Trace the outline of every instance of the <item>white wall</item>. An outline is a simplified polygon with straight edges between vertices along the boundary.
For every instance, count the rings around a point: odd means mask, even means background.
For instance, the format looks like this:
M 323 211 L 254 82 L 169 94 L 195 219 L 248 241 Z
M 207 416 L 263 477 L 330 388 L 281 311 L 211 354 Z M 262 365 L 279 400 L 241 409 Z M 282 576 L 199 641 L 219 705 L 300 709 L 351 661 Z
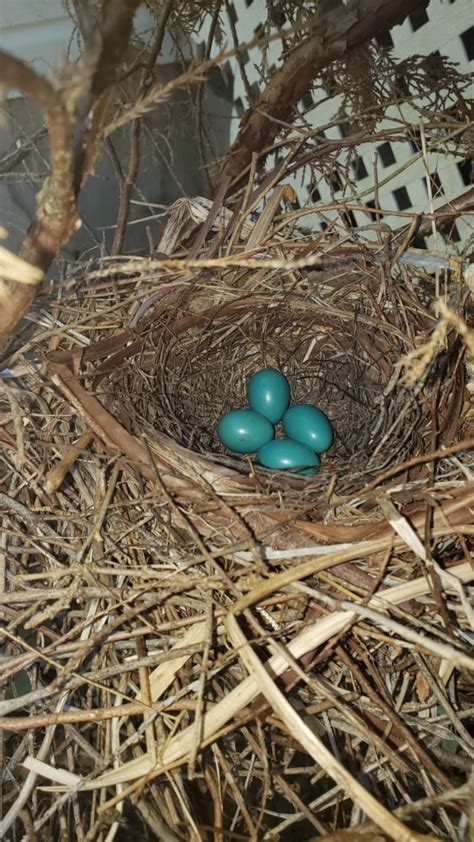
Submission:
M 8 51 L 32 64 L 38 72 L 50 77 L 64 60 L 75 61 L 79 55 L 79 45 L 73 22 L 67 10 L 65 0 L 0 0 L 0 48 Z M 145 40 L 152 31 L 153 20 L 144 6 L 136 13 L 134 24 L 136 34 Z M 169 64 L 176 60 L 176 49 L 171 38 L 167 34 L 157 63 L 164 65 Z
M 0 47 L 29 62 L 42 74 L 50 75 L 55 62 L 59 60 L 65 44 L 70 44 L 69 53 L 73 61 L 77 56 L 77 43 L 72 37 L 72 27 L 70 18 L 59 0 L 0 0 Z M 14 94 L 9 91 L 9 97 Z

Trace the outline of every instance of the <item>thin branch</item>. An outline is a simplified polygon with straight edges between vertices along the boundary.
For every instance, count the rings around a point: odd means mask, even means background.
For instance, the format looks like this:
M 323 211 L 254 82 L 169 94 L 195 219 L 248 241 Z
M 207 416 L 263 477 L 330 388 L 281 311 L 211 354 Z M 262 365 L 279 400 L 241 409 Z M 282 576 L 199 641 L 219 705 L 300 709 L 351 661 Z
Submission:
M 119 255 L 122 251 L 127 228 L 130 206 L 130 201 L 133 188 L 139 167 L 140 157 L 140 119 L 137 119 L 132 122 L 130 132 L 130 141 L 131 145 L 128 172 L 121 186 L 121 190 L 119 208 L 116 229 L 111 250 L 111 255 Z
M 122 180 L 119 210 L 117 216 L 117 225 L 111 251 L 112 255 L 120 254 L 123 248 L 130 210 L 130 201 L 136 177 L 138 173 L 140 161 L 140 138 L 141 122 L 139 118 L 132 121 L 131 130 L 131 147 L 128 172 L 126 177 Z M 166 30 L 166 25 L 173 6 L 173 0 L 169 0 L 162 11 L 149 57 L 142 75 L 141 90 L 144 95 L 150 86 L 150 77 L 161 50 Z
M 420 226 L 416 229 L 415 234 L 422 235 L 430 234 L 433 218 L 435 219 L 437 228 L 445 227 L 453 223 L 455 219 L 464 213 L 474 211 L 474 187 L 471 187 L 466 192 L 436 209 L 433 214 L 423 215 L 420 219 Z
M 211 148 L 214 159 L 218 156 L 212 146 L 211 140 L 203 122 L 203 103 L 204 85 L 202 82 L 198 87 L 196 99 L 196 119 L 199 148 L 200 162 L 207 187 L 211 195 L 213 191 L 213 185 L 210 178 L 209 171 L 209 163 L 207 159 L 204 143 L 206 139 Z M 204 58 L 206 61 L 210 57 L 216 29 L 219 21 L 219 16 L 223 0 L 217 0 L 212 15 L 205 49 Z
M 150 70 L 154 67 L 161 51 L 163 41 L 166 31 L 166 26 L 174 4 L 174 0 L 167 0 L 164 5 L 158 22 L 154 41 L 152 45 L 147 65 Z
M 47 135 L 47 129 L 43 126 L 24 142 L 20 142 L 13 150 L 5 155 L 0 161 L 0 177 L 11 172 L 31 154 L 36 148 L 36 144 Z

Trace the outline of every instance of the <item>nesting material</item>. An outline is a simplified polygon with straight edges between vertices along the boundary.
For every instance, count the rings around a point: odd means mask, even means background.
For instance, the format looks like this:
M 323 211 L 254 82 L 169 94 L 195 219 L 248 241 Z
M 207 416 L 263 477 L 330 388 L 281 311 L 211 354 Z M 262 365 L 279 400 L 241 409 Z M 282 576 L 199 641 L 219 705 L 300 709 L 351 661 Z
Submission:
M 51 322 L 38 327 L 33 351 L 18 356 L 16 380 L 2 380 L 1 412 L 4 591 L 0 596 L 5 629 L 2 671 L 8 689 L 0 710 L 9 774 L 1 830 L 21 822 L 54 836 L 63 825 L 85 838 L 118 838 L 139 827 L 140 838 L 187 839 L 312 839 L 352 828 L 346 838 L 416 840 L 461 837 L 466 821 L 469 769 L 473 618 L 468 589 L 473 576 L 469 556 L 474 499 L 467 378 L 470 338 L 461 279 L 448 269 L 444 279 L 451 298 L 443 313 L 433 311 L 432 277 L 391 263 L 354 241 L 348 255 L 328 237 L 316 246 L 327 255 L 322 269 L 303 234 L 281 232 L 248 258 L 238 242 L 225 259 L 189 263 L 177 247 L 175 259 L 132 259 L 85 268 L 80 301 L 66 285 L 53 313 L 64 325 L 51 334 Z M 294 402 L 315 403 L 333 420 L 336 438 L 317 475 L 300 477 L 262 469 L 253 459 L 230 454 L 219 442 L 215 426 L 223 413 L 246 402 L 246 381 L 263 365 L 278 368 L 288 376 Z

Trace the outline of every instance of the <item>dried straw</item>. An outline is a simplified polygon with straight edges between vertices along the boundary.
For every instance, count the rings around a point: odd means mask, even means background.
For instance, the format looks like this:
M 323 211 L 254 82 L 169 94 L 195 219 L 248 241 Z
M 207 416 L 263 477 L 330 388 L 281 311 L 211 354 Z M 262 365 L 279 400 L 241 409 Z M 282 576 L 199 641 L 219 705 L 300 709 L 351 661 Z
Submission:
M 346 245 L 333 231 L 314 239 L 294 227 L 292 215 L 272 221 L 285 194 L 281 191 L 256 231 L 247 218 L 216 212 L 204 252 L 189 262 L 181 251 L 202 219 L 195 199 L 188 216 L 182 202 L 164 234 L 172 255 L 74 266 L 58 297 L 39 312 L 34 333 L 17 353 L 1 383 L 0 424 L 3 532 L 0 539 L 3 654 L 1 668 L 7 691 L 0 705 L 6 760 L 2 837 L 15 825 L 55 837 L 64 826 L 73 839 L 112 839 L 140 824 L 140 839 L 300 839 L 317 833 L 330 839 L 460 839 L 466 826 L 467 778 L 473 748 L 469 730 L 473 619 L 468 590 L 474 576 L 468 550 L 473 532 L 472 422 L 466 389 L 472 346 L 460 260 L 443 265 L 444 300 L 436 304 L 431 272 L 390 258 L 397 251 L 352 238 Z M 221 412 L 244 403 L 247 376 L 262 365 L 277 365 L 288 375 L 295 399 L 316 402 L 334 419 L 337 441 L 316 478 L 272 473 L 223 450 L 214 431 Z

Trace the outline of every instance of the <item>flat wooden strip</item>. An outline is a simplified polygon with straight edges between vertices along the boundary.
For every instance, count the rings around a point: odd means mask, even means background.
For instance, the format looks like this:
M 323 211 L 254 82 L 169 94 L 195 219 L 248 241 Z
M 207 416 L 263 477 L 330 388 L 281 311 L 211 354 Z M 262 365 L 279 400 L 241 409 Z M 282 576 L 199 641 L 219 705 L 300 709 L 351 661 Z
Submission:
M 29 770 L 35 773 L 49 778 L 68 787 L 75 786 L 80 783 L 81 779 L 78 775 L 74 774 L 67 770 L 60 768 L 54 767 L 32 756 L 27 756 L 22 765 Z

